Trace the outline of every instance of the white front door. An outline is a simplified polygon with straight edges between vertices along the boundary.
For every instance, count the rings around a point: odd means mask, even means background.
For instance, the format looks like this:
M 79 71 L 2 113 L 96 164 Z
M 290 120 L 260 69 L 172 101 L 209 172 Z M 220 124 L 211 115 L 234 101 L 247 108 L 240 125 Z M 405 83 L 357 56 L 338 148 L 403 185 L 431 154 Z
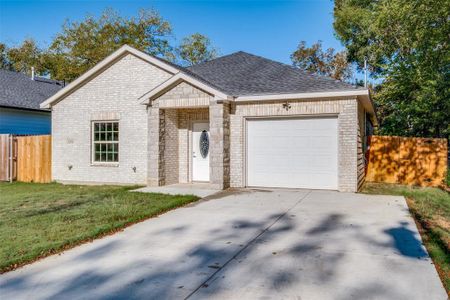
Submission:
M 336 117 L 318 117 L 316 118 L 296 118 L 264 119 L 248 120 L 247 125 L 247 186 L 253 186 L 299 188 L 322 189 L 338 189 L 338 122 Z
M 209 123 L 194 123 L 193 126 L 192 142 L 193 140 L 192 149 L 192 181 L 210 181 L 209 170 L 209 150 L 210 146 L 209 131 Z

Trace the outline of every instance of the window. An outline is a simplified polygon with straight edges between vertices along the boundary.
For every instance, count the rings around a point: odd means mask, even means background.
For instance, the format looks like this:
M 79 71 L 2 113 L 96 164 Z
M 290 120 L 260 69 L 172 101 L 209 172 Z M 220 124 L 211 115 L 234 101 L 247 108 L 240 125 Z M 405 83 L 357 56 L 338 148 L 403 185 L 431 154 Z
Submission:
M 109 121 L 111 122 L 93 122 L 92 133 L 92 154 L 93 152 L 92 159 L 94 163 L 100 162 L 103 163 L 114 163 L 118 162 L 119 146 L 119 126 L 118 122 Z
M 199 147 L 202 158 L 206 158 L 208 154 L 209 148 L 209 141 L 208 132 L 205 130 L 203 130 L 200 136 L 199 145 Z

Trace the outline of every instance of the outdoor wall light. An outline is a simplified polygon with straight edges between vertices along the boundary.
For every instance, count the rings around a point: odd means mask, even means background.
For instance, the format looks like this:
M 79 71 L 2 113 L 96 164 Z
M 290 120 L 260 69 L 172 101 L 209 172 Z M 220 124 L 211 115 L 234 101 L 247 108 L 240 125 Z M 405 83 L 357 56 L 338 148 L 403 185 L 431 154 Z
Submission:
M 286 102 L 282 104 L 282 106 L 287 112 L 290 108 L 291 110 L 291 106 L 290 103 L 286 101 Z

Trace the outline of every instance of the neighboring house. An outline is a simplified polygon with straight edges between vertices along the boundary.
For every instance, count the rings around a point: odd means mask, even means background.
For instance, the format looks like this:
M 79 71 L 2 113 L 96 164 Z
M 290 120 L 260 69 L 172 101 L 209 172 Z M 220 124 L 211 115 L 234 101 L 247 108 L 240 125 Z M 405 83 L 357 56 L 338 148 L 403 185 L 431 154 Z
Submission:
M 56 81 L 38 77 L 32 78 L 22 73 L 4 70 L 0 70 L 0 134 L 51 134 L 51 114 L 50 110 L 40 108 L 40 103 L 53 95 L 62 88 L 62 84 Z
M 163 185 L 194 182 L 208 182 L 216 188 L 239 187 L 274 187 L 328 189 L 355 192 L 364 178 L 363 142 L 368 120 L 375 124 L 376 119 L 368 90 L 325 77 L 313 75 L 287 65 L 243 52 L 238 52 L 187 68 L 180 67 L 127 46 L 123 46 L 86 73 L 43 103 L 40 107 L 52 110 L 52 130 L 53 150 L 52 172 L 54 180 L 69 183 L 105 183 Z

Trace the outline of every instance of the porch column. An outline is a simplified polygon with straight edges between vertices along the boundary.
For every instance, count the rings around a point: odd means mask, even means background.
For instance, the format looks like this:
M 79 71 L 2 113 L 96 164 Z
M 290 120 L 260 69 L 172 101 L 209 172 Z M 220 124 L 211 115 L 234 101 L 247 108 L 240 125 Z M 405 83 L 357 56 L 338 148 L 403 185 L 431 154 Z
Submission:
M 148 149 L 148 162 L 147 171 L 148 169 L 147 184 L 150 186 L 160 186 L 165 184 L 164 175 L 164 111 L 156 107 L 148 107 L 148 141 L 147 145 Z
M 229 118 L 230 112 L 230 104 L 225 102 L 218 103 L 214 100 L 210 102 L 209 110 L 210 130 L 210 182 L 215 188 L 224 189 L 229 187 L 230 177 L 230 122 Z

